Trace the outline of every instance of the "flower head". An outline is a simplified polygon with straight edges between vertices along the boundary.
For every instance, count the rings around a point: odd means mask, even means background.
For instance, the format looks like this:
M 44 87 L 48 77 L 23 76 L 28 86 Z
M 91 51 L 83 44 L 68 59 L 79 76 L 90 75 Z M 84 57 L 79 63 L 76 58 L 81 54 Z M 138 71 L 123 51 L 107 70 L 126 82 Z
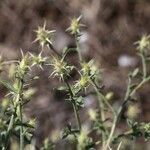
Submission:
M 35 31 L 37 35 L 37 37 L 34 42 L 39 41 L 40 44 L 43 48 L 44 45 L 48 45 L 51 44 L 52 46 L 52 39 L 54 35 L 55 31 L 56 30 L 50 30 L 52 31 L 46 30 L 46 23 L 44 23 L 43 27 L 40 27 L 40 25 L 36 31 Z
M 30 55 L 32 59 L 32 66 L 37 65 L 42 69 L 44 69 L 42 67 L 45 62 L 47 58 L 46 57 L 42 57 L 41 55 L 42 53 L 42 52 L 38 54 L 40 55 L 34 55 L 30 53 Z
M 81 75 L 80 79 L 76 81 L 76 84 L 74 86 L 75 90 L 76 88 L 78 92 L 79 91 L 83 89 L 86 90 L 89 85 L 90 85 L 90 81 L 89 76 L 85 75 Z
M 54 70 L 51 75 L 57 76 L 58 77 L 63 80 L 70 75 L 70 73 L 74 67 L 73 66 L 69 66 L 63 59 L 58 59 L 60 58 L 53 57 L 53 60 L 51 65 L 53 66 L 53 70 Z
M 86 75 L 90 77 L 90 78 L 94 78 L 94 79 L 98 78 L 99 72 L 100 72 L 97 66 L 95 65 L 93 60 L 88 61 L 90 62 L 84 62 L 81 64 L 82 68 L 81 71 L 83 75 Z
M 80 15 L 78 18 L 75 18 L 75 17 L 71 20 L 71 24 L 69 28 L 66 30 L 69 31 L 71 32 L 71 34 L 76 35 L 80 33 L 80 27 L 84 26 L 84 25 L 80 23 L 81 17 Z
M 148 48 L 150 47 L 150 35 L 143 35 L 141 39 L 142 40 L 140 40 L 134 43 L 138 45 L 137 48 L 138 50 L 143 51 Z

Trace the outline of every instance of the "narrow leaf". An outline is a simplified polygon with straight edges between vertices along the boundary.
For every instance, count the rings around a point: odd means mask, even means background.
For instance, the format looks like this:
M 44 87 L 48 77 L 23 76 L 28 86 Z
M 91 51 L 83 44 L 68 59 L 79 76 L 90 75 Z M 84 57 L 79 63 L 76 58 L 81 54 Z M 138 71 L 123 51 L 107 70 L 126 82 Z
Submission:
M 17 93 L 17 92 L 12 83 L 6 80 L 0 79 L 0 83 L 4 86 L 10 91 L 16 93 Z

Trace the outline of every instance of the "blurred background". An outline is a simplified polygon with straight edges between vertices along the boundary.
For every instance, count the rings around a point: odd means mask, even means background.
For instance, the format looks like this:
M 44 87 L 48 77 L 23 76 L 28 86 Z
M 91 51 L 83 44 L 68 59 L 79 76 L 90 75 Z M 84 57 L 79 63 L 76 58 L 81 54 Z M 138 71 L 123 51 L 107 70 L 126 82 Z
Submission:
M 82 54 L 87 61 L 94 58 L 103 70 L 103 83 L 105 86 L 106 92 L 113 92 L 113 99 L 112 103 L 116 108 L 121 102 L 121 97 L 123 97 L 125 93 L 127 81 L 127 73 L 140 65 L 139 57 L 136 54 L 136 47 L 132 44 L 136 41 L 144 34 L 150 34 L 150 0 L 0 0 L 0 53 L 6 60 L 17 59 L 21 57 L 20 50 L 21 48 L 24 52 L 29 51 L 39 54 L 40 50 L 40 46 L 36 43 L 33 43 L 36 37 L 34 30 L 36 30 L 39 25 L 42 26 L 45 20 L 47 24 L 47 29 L 56 30 L 56 34 L 54 40 L 54 46 L 60 53 L 65 46 L 71 47 L 75 47 L 75 42 L 72 36 L 68 33 L 65 30 L 69 27 L 71 18 L 82 15 L 82 22 L 87 26 L 82 29 L 82 35 L 79 42 Z M 31 85 L 37 89 L 37 91 L 32 101 L 26 106 L 25 111 L 27 116 L 33 117 L 37 117 L 37 128 L 35 134 L 39 147 L 42 143 L 41 142 L 45 137 L 50 136 L 52 140 L 57 141 L 56 147 L 56 149 L 63 145 L 65 150 L 65 143 L 58 141 L 57 140 L 59 131 L 69 122 L 74 122 L 74 116 L 72 112 L 72 107 L 66 102 L 64 102 L 65 94 L 55 90 L 60 84 L 56 79 L 49 79 L 50 72 L 48 68 L 43 71 L 37 68 L 36 72 L 40 77 L 40 79 Z M 138 101 L 135 105 L 138 110 L 135 120 L 148 122 L 150 119 L 150 90 L 149 85 L 146 85 L 137 93 Z M 85 126 L 89 126 L 87 120 L 88 116 L 85 112 L 90 108 L 94 108 L 96 105 L 93 96 L 87 96 L 85 100 L 85 107 L 82 111 L 82 122 Z M 138 140 L 136 150 L 144 148 L 148 150 L 148 143 L 142 140 Z M 77 58 L 75 54 L 70 54 L 71 61 L 76 62 Z M 0 97 L 4 96 L 4 90 L 1 86 L 0 91 Z M 127 113 L 125 112 L 122 118 L 123 123 Z M 45 55 L 49 54 L 45 51 Z

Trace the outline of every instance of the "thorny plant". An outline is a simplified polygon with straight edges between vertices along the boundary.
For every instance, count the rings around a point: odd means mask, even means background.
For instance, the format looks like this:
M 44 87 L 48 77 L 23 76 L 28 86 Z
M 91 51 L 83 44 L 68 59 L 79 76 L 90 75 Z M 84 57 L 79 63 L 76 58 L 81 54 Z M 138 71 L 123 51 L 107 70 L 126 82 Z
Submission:
M 26 145 L 31 144 L 35 150 L 36 148 L 36 140 L 33 135 L 35 127 L 35 119 L 28 120 L 25 116 L 24 111 L 24 105 L 29 102 L 36 90 L 30 87 L 30 83 L 37 78 L 37 76 L 33 77 L 31 73 L 33 66 L 39 66 L 42 70 L 44 65 L 48 65 L 54 69 L 50 76 L 58 78 L 64 85 L 58 89 L 66 92 L 69 97 L 65 100 L 69 101 L 73 109 L 76 121 L 76 127 L 70 123 L 62 130 L 62 138 L 65 138 L 75 145 L 76 149 L 80 150 L 91 149 L 100 149 L 105 150 L 114 148 L 119 150 L 122 145 L 122 138 L 130 137 L 133 139 L 143 136 L 147 141 L 150 137 L 150 123 L 139 122 L 135 122 L 133 118 L 127 117 L 128 131 L 118 134 L 117 127 L 120 121 L 121 115 L 123 114 L 124 110 L 128 104 L 134 102 L 136 96 L 136 92 L 143 86 L 150 81 L 150 76 L 147 70 L 147 64 L 150 59 L 148 55 L 148 50 L 150 47 L 150 36 L 144 35 L 141 40 L 135 43 L 137 46 L 137 54 L 141 57 L 142 68 L 136 68 L 133 72 L 129 72 L 126 92 L 119 109 L 116 110 L 110 102 L 112 98 L 112 93 L 104 94 L 104 88 L 102 84 L 101 70 L 95 64 L 94 59 L 87 62 L 84 59 L 81 54 L 81 50 L 79 46 L 79 41 L 81 34 L 80 30 L 83 25 L 80 23 L 81 17 L 72 19 L 70 27 L 67 30 L 75 37 L 76 45 L 75 49 L 65 48 L 61 54 L 54 48 L 52 40 L 55 30 L 50 31 L 46 29 L 46 23 L 36 31 L 37 37 L 34 41 L 38 41 L 42 48 L 41 52 L 37 55 L 28 52 L 24 55 L 22 51 L 22 59 L 19 61 L 4 61 L 0 58 L 0 68 L 2 73 L 5 66 L 10 66 L 9 75 L 10 79 L 6 79 L 0 78 L 0 83 L 8 89 L 8 92 L 2 101 L 0 112 L 0 149 L 4 150 L 11 149 L 11 144 L 15 138 L 19 143 L 19 149 L 21 150 L 25 149 Z M 90 117 L 91 125 L 90 129 L 85 129 L 82 124 L 81 117 L 79 110 L 84 106 L 84 98 L 83 93 L 86 93 L 89 88 L 93 89 L 98 101 L 97 109 L 90 109 L 88 113 Z M 71 50 L 78 52 L 80 69 L 68 63 L 66 57 Z M 48 150 L 55 149 L 49 138 L 46 138 L 40 150 Z M 68 80 L 71 76 L 72 71 L 76 71 L 80 78 L 78 80 L 71 83 Z M 45 45 L 50 49 L 53 55 L 45 57 L 42 56 Z M 130 113 L 136 113 L 136 109 L 130 108 Z M 91 136 L 93 132 L 96 136 Z

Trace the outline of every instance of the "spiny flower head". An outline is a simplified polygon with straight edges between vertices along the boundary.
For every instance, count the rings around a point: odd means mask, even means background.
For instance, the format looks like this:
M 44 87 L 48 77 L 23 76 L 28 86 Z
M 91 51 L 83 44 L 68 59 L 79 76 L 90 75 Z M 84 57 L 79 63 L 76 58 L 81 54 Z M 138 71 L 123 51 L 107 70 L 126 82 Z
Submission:
M 75 89 L 82 90 L 82 89 L 86 90 L 86 88 L 90 85 L 90 81 L 89 76 L 85 75 L 81 75 L 80 79 L 77 81 L 76 82 L 75 87 L 74 85 Z
M 75 17 L 71 20 L 71 24 L 69 28 L 66 30 L 69 31 L 71 32 L 71 34 L 76 35 L 80 33 L 80 27 L 84 26 L 84 25 L 80 23 L 81 17 L 80 15 L 78 18 L 75 18 Z
M 79 81 L 80 86 L 83 87 L 87 87 L 89 83 L 89 79 L 88 76 L 81 76 L 81 77 Z
M 55 31 L 56 30 L 49 30 L 51 31 L 47 30 L 46 29 L 46 23 L 44 23 L 43 27 L 40 27 L 40 25 L 36 31 L 35 31 L 37 35 L 37 37 L 34 42 L 39 41 L 40 44 L 43 48 L 44 45 L 48 45 L 51 44 L 52 46 L 52 39 L 54 35 Z
M 80 65 L 82 66 L 81 72 L 82 70 L 83 74 L 88 75 L 90 75 L 91 67 L 91 63 L 90 62 L 88 63 L 84 62 Z
M 134 43 L 138 45 L 137 48 L 138 50 L 143 51 L 150 47 L 150 35 L 143 35 L 141 39 L 142 40 L 140 40 Z
M 64 60 L 59 58 L 53 57 L 53 60 L 51 65 L 53 66 L 53 70 L 54 70 L 51 75 L 57 76 L 58 77 L 63 80 L 67 77 L 68 77 L 70 73 L 74 67 L 73 66 L 69 66 Z
M 43 68 L 42 67 L 45 62 L 47 58 L 45 57 L 40 56 L 42 55 L 42 52 L 40 52 L 39 55 L 33 55 L 31 52 L 30 55 L 32 59 L 31 58 L 32 62 L 32 66 L 38 65 L 42 70 Z
M 92 78 L 95 78 L 95 80 L 98 76 L 100 72 L 97 66 L 95 65 L 93 60 L 88 61 L 90 62 L 84 62 L 81 64 L 82 68 L 81 71 L 83 75 L 86 75 Z

